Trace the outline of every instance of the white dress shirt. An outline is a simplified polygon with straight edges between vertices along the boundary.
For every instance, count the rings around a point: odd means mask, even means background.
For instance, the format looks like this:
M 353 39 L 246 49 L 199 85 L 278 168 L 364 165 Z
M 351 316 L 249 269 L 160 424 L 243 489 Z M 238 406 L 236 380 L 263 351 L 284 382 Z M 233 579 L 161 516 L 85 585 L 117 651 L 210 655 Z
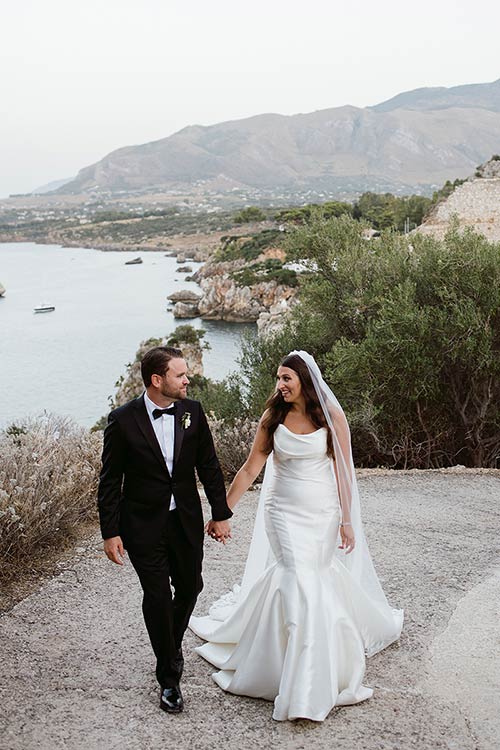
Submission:
M 175 415 L 163 414 L 155 420 L 153 416 L 153 410 L 157 408 L 160 409 L 165 408 L 154 403 L 145 391 L 144 396 L 144 402 L 163 456 L 168 470 L 172 477 L 174 453 L 175 427 Z M 176 507 L 175 499 L 172 493 L 169 510 L 174 510 Z

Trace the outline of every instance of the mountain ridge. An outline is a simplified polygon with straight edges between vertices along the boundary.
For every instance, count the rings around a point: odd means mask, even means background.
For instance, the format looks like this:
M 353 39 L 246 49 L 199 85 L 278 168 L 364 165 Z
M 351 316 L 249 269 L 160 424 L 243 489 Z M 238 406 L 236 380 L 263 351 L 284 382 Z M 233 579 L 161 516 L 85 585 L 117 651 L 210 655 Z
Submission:
M 359 185 L 359 190 L 383 189 L 427 191 L 451 178 L 467 176 L 479 164 L 500 150 L 500 79 L 490 83 L 451 87 L 421 88 L 399 94 L 377 105 L 361 108 L 348 105 L 292 115 L 265 113 L 238 120 L 231 120 L 207 126 L 189 125 L 169 136 L 149 143 L 123 147 L 112 152 L 96 163 L 82 169 L 75 178 L 58 189 L 57 194 L 107 191 L 111 192 L 168 189 L 189 189 L 197 184 L 229 191 L 239 188 L 248 188 L 258 191 L 309 189 L 334 192 L 348 185 Z

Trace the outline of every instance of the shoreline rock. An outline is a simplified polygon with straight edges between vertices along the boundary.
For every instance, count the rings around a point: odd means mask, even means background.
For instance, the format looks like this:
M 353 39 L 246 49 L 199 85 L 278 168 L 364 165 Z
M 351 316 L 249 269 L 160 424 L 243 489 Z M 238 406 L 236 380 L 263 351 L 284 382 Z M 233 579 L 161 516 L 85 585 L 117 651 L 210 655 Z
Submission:
M 288 307 L 288 301 L 293 299 L 296 294 L 296 289 L 279 283 L 274 280 L 264 280 L 250 286 L 240 286 L 230 274 L 245 267 L 246 263 L 242 258 L 234 261 L 218 262 L 209 261 L 194 274 L 193 278 L 200 286 L 202 294 L 198 304 L 199 314 L 203 320 L 221 320 L 238 323 L 256 323 L 262 314 L 268 314 L 274 307 L 274 321 L 282 315 Z
M 196 318 L 200 316 L 198 303 L 191 303 L 179 301 L 174 305 L 173 310 L 173 314 L 175 318 L 182 319 L 189 319 Z

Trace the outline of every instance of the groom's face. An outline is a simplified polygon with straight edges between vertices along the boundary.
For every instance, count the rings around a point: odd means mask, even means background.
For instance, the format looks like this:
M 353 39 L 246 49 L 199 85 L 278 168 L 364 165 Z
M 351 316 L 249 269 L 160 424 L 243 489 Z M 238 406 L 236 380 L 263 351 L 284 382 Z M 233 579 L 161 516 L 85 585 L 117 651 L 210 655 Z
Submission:
M 158 387 L 164 397 L 176 400 L 187 398 L 187 388 L 189 381 L 187 374 L 187 366 L 185 360 L 181 358 L 174 358 L 170 360 L 168 368 L 164 376 L 160 379 Z

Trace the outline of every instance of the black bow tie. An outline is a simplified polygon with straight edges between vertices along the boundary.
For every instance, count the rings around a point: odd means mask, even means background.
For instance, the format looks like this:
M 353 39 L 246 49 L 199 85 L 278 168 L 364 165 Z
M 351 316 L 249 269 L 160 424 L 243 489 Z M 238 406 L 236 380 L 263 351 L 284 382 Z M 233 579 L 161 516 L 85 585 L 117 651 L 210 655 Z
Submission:
M 176 406 L 174 403 L 171 407 L 163 409 L 155 408 L 152 413 L 155 420 L 162 416 L 163 414 L 174 415 L 175 415 L 176 411 Z

